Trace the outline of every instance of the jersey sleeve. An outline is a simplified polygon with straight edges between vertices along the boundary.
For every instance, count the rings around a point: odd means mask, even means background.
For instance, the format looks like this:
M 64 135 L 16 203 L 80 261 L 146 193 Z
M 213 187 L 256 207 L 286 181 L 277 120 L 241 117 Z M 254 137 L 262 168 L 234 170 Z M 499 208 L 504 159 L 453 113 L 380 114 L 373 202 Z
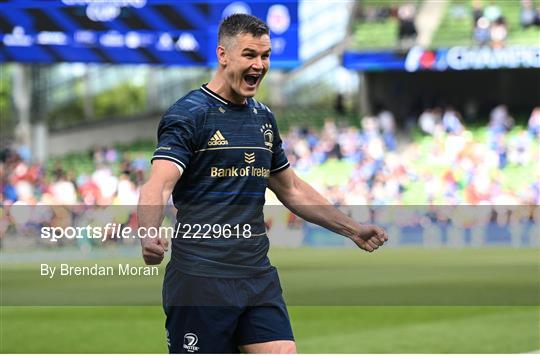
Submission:
M 190 161 L 195 150 L 195 138 L 196 131 L 195 118 L 190 115 L 187 115 L 177 109 L 172 109 L 163 115 L 158 128 L 158 140 L 157 147 L 153 154 L 152 161 L 159 159 L 168 160 L 176 164 L 182 173 L 186 169 Z
M 273 174 L 277 173 L 286 169 L 290 166 L 289 162 L 286 156 L 282 146 L 282 142 L 274 115 L 270 111 L 270 117 L 272 124 L 274 134 L 274 138 L 272 148 L 272 161 L 271 166 L 270 173 Z

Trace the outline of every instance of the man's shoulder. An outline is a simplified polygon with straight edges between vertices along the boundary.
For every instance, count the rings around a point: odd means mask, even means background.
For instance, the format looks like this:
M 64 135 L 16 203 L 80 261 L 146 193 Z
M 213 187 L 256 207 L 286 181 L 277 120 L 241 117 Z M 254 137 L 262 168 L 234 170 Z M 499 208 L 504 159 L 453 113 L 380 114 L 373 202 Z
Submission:
M 273 126 L 277 129 L 277 126 L 276 119 L 273 112 L 272 112 L 270 108 L 261 102 L 257 101 L 255 98 L 251 98 L 253 107 L 258 111 L 256 112 L 263 112 L 265 113 L 267 118 Z
M 196 118 L 203 116 L 205 111 L 210 107 L 210 103 L 206 95 L 204 95 L 200 89 L 196 89 L 191 91 L 179 99 L 172 105 L 168 109 L 165 113 L 165 116 L 170 115 L 180 115 L 185 117 Z
M 263 103 L 258 101 L 254 98 L 252 98 L 253 107 L 254 107 L 258 110 L 263 110 L 271 114 L 273 114 L 269 107 L 264 104 Z

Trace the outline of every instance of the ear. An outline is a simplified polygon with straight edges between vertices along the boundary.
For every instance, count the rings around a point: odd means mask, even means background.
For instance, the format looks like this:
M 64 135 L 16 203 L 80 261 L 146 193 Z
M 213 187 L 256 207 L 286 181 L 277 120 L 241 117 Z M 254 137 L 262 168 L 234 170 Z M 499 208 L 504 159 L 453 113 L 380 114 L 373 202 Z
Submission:
M 225 66 L 227 63 L 227 58 L 226 49 L 221 45 L 219 45 L 216 49 L 216 53 L 218 61 L 220 65 Z

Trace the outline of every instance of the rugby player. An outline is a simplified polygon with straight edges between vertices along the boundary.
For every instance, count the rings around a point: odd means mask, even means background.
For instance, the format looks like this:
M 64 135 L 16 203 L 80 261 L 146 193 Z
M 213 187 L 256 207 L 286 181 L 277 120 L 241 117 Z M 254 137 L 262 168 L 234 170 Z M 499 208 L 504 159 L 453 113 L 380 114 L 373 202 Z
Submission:
M 351 239 L 361 249 L 372 253 L 388 239 L 385 231 L 376 225 L 361 225 L 334 207 L 291 169 L 284 153 L 275 118 L 270 109 L 253 98 L 269 67 L 271 48 L 268 26 L 256 17 L 243 14 L 235 14 L 223 20 L 219 28 L 217 54 L 219 67 L 210 82 L 180 99 L 163 115 L 158 128 L 158 144 L 152 159 L 151 177 L 141 189 L 138 212 L 140 227 L 159 227 L 162 221 L 164 208 L 171 194 L 177 211 L 177 233 L 172 241 L 172 256 L 167 266 L 163 288 L 163 304 L 166 316 L 167 341 L 170 353 L 296 353 L 296 347 L 277 272 L 267 257 L 269 245 L 263 218 L 265 188 L 270 188 L 284 205 L 301 218 L 329 229 Z M 141 239 L 143 258 L 147 264 L 160 264 L 168 247 L 167 239 Z

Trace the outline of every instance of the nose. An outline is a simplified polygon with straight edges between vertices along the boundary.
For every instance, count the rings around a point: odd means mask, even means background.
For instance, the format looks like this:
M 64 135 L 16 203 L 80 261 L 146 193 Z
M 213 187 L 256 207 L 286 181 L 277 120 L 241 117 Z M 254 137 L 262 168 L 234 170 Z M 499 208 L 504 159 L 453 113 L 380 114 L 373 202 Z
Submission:
M 263 62 L 260 56 L 257 56 L 254 60 L 252 64 L 252 68 L 255 69 L 261 70 L 264 69 Z

